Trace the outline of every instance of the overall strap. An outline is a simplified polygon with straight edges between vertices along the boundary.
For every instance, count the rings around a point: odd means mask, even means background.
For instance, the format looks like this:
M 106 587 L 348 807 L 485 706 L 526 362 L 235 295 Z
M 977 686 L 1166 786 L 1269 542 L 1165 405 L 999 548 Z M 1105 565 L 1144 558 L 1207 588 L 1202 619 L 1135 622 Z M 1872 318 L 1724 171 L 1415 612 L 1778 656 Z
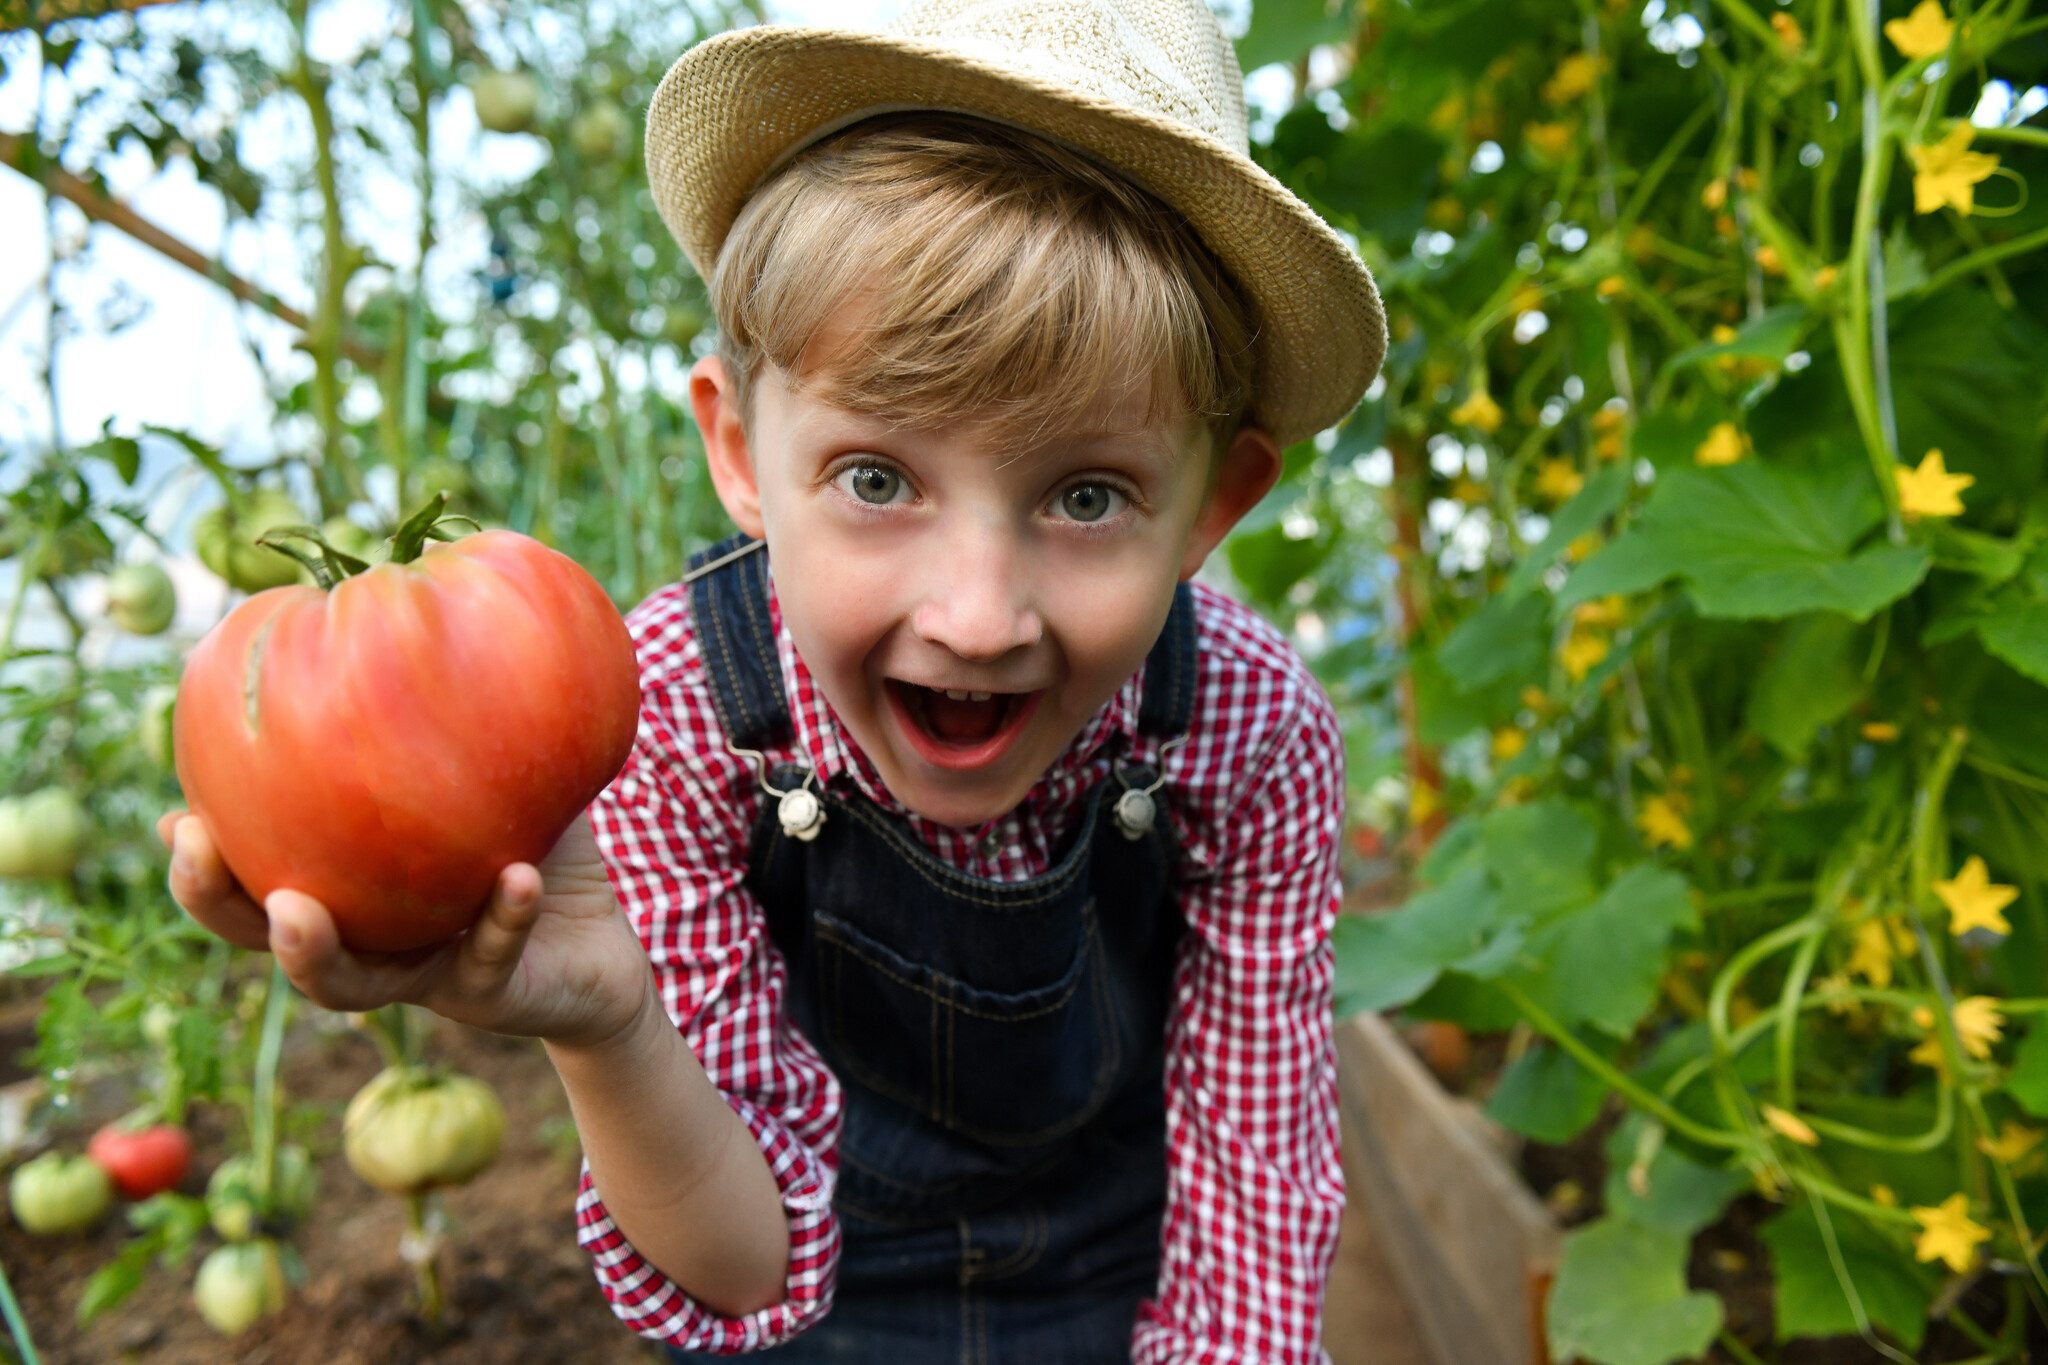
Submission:
M 1198 661 L 1195 607 L 1192 589 L 1185 581 L 1177 586 L 1168 618 L 1145 663 L 1138 724 L 1140 733 L 1150 738 L 1171 738 L 1186 734 L 1194 719 Z
M 714 701 L 729 744 L 754 751 L 772 747 L 794 735 L 788 704 L 781 680 L 778 652 L 769 609 L 767 556 L 759 552 L 766 543 L 740 534 L 691 557 L 682 582 L 688 586 L 692 619 L 713 690 Z

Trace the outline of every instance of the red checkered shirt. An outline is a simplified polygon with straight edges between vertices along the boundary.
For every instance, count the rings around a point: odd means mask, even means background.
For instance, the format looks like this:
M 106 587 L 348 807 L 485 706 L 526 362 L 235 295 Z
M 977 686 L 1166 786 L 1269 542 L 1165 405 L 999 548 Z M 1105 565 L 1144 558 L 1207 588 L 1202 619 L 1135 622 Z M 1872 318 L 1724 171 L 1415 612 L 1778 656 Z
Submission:
M 1320 1307 L 1343 1204 L 1331 1014 L 1344 751 L 1331 703 L 1274 628 L 1226 596 L 1197 585 L 1198 699 L 1188 742 L 1164 755 L 1165 806 L 1187 858 L 1181 908 L 1189 927 L 1177 955 L 1165 1042 L 1168 1181 L 1159 1284 L 1133 1327 L 1133 1362 L 1321 1362 Z M 668 586 L 627 615 L 641 665 L 642 703 L 637 741 L 625 768 L 592 807 L 593 824 L 617 894 L 648 951 L 668 1011 L 715 1083 L 761 1143 L 789 1219 L 790 1255 L 785 1301 L 744 1317 L 724 1317 L 699 1304 L 634 1250 L 610 1218 L 585 1169 L 578 1232 L 616 1314 L 637 1332 L 690 1350 L 725 1353 L 762 1349 L 798 1334 L 829 1311 L 841 1237 L 831 1207 L 843 1100 L 836 1078 L 784 1013 L 785 967 L 745 881 L 749 835 L 765 800 L 754 766 L 727 752 L 683 586 Z M 917 818 L 893 799 L 815 685 L 775 612 L 782 676 L 794 712 L 795 741 L 769 757 L 812 767 L 823 782 L 842 777 L 907 824 L 938 857 L 971 874 L 1009 881 L 1040 875 L 1124 740 L 1131 760 L 1159 765 L 1159 744 L 1137 734 L 1141 674 L 1110 698 L 1013 812 L 971 832 Z

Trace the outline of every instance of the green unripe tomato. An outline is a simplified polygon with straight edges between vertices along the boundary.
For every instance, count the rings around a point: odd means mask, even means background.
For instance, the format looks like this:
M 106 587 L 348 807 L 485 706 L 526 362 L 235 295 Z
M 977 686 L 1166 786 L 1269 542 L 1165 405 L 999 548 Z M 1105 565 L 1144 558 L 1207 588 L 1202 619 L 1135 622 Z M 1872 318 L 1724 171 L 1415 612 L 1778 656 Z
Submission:
M 149 688 L 142 697 L 137 732 L 142 748 L 158 766 L 169 770 L 174 765 L 173 719 L 178 690 L 174 684 L 158 684 Z
M 157 635 L 166 629 L 174 618 L 177 600 L 173 581 L 160 564 L 138 563 L 118 567 L 107 577 L 106 596 L 108 616 L 122 631 L 141 636 Z
M 320 529 L 323 538 L 336 550 L 370 562 L 380 561 L 387 546 L 387 538 L 381 539 L 346 516 L 337 514 L 323 522 Z
M 392 1194 L 416 1194 L 439 1186 L 464 1184 L 496 1160 L 506 1117 L 496 1095 L 486 1083 L 471 1077 L 440 1074 L 418 1067 L 391 1067 L 375 1076 L 351 1101 L 344 1116 L 344 1152 L 350 1166 L 366 1183 Z
M 52 785 L 25 796 L 0 798 L 0 876 L 25 878 L 64 877 L 72 872 L 92 832 L 90 817 L 77 799 L 66 789 Z
M 317 1172 L 305 1148 L 290 1143 L 279 1145 L 276 1151 L 270 1207 L 267 1217 L 255 1189 L 254 1154 L 242 1153 L 223 1162 L 209 1178 L 205 1199 L 212 1227 L 227 1241 L 245 1241 L 266 1225 L 281 1230 L 297 1223 L 310 1211 L 317 1189 Z
M 407 506 L 417 506 L 424 503 L 438 492 L 446 493 L 450 506 L 461 503 L 470 491 L 469 471 L 462 463 L 447 458 L 435 457 L 419 462 L 410 469 L 406 480 Z
M 14 1218 L 26 1231 L 38 1235 L 50 1235 L 85 1230 L 98 1220 L 113 1200 L 113 1184 L 107 1173 L 88 1157 L 49 1151 L 21 1165 L 10 1177 L 9 1199 Z
M 594 164 L 610 163 L 624 154 L 633 132 L 632 122 L 616 103 L 608 99 L 600 99 L 587 107 L 572 120 L 569 127 L 569 139 L 578 156 L 586 162 Z
M 287 1294 L 286 1280 L 276 1244 L 267 1238 L 219 1247 L 206 1258 L 194 1279 L 193 1296 L 200 1315 L 210 1326 L 224 1335 L 233 1336 L 262 1318 L 283 1309 Z
M 479 122 L 488 131 L 507 134 L 522 132 L 531 127 L 538 103 L 540 90 L 535 80 L 524 72 L 488 70 L 478 75 L 470 87 Z
M 279 489 L 262 489 L 238 506 L 230 503 L 208 510 L 195 521 L 193 532 L 195 548 L 205 566 L 237 589 L 252 593 L 298 581 L 302 567 L 289 556 L 254 543 L 257 537 L 274 528 L 305 523 L 307 518 L 297 504 Z

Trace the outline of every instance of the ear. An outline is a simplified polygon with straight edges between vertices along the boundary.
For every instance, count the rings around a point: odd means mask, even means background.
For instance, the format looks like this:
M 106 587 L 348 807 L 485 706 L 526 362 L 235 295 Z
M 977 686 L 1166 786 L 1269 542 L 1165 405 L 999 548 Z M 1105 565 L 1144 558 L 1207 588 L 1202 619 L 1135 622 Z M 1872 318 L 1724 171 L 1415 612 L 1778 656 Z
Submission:
M 1260 502 L 1278 481 L 1283 467 L 1281 451 L 1268 432 L 1243 426 L 1220 455 L 1214 484 L 1190 534 L 1178 576 L 1183 582 L 1194 577 L 1207 557 L 1244 515 Z
M 705 445 L 710 476 L 721 503 L 740 530 L 757 539 L 764 537 L 758 485 L 736 389 L 722 361 L 715 355 L 699 359 L 691 369 L 689 391 L 693 415 Z

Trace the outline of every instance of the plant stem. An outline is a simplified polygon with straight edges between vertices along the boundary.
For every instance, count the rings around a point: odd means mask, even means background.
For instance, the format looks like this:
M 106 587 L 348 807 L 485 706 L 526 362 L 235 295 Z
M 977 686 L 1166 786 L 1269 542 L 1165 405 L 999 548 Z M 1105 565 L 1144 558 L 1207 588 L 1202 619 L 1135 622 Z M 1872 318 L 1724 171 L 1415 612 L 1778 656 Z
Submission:
M 1535 1028 L 1638 1108 L 1661 1120 L 1668 1127 L 1700 1143 L 1729 1150 L 1745 1150 L 1753 1145 L 1744 1137 L 1707 1126 L 1682 1113 L 1639 1085 L 1557 1022 L 1520 987 L 1504 977 L 1494 983 Z
M 416 1281 L 420 1296 L 422 1316 L 430 1328 L 440 1326 L 444 1304 L 438 1272 L 437 1258 L 426 1223 L 425 1210 L 426 1194 L 414 1193 L 405 1196 L 410 1234 L 414 1238 L 417 1255 L 415 1262 Z
M 0 1265 L 0 1313 L 4 1313 L 6 1323 L 21 1359 L 21 1365 L 41 1365 L 27 1324 L 23 1316 L 5 1272 L 4 1265 Z
M 258 1202 L 267 1210 L 273 1193 L 277 1136 L 277 1073 L 281 1056 L 284 1029 L 292 988 L 281 964 L 275 963 L 266 992 L 265 1012 L 258 1050 L 252 1092 L 251 1132 Z

